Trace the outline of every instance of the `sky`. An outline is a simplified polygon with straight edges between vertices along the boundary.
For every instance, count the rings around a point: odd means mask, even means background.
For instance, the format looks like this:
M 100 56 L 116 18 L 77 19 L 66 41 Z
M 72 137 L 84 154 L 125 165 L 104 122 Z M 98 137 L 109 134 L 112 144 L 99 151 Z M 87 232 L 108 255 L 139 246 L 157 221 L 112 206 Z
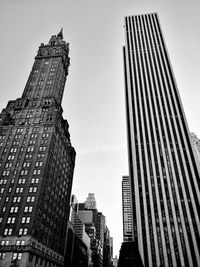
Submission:
M 48 43 L 51 36 L 57 34 L 63 26 L 64 40 L 69 43 L 71 63 L 67 80 L 62 104 L 64 118 L 68 120 L 72 144 L 77 152 L 75 167 L 72 192 L 80 202 L 85 202 L 88 193 L 94 193 L 97 203 L 97 209 L 105 215 L 108 227 L 114 239 L 114 255 L 118 255 L 123 240 L 121 188 L 122 176 L 128 174 L 127 146 L 124 89 L 124 76 L 122 50 L 124 39 L 124 16 L 156 12 L 158 13 L 167 47 L 182 101 L 190 131 L 195 132 L 200 139 L 199 115 L 200 111 L 200 52 L 199 48 L 200 40 L 200 0 L 194 0 L 60 0 L 0 0 L 0 102 L 0 110 L 6 107 L 8 101 L 21 96 L 33 64 L 40 43 Z

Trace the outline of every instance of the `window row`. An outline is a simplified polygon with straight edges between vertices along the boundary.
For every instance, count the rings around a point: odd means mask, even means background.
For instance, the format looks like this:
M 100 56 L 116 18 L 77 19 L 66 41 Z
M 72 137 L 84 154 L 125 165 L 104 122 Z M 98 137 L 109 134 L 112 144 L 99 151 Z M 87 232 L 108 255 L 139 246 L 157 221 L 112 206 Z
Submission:
M 24 212 L 29 212 L 29 213 L 33 211 L 33 206 L 27 206 L 24 208 Z M 12 206 L 10 209 L 10 213 L 17 213 L 18 211 L 18 207 L 16 207 Z M 27 197 L 27 201 L 28 203 L 31 202 L 33 203 L 35 201 L 35 197 Z M 4 206 L 2 210 L 2 214 L 3 213 L 6 211 L 6 207 Z M 2 217 L 0 217 L 0 224 L 2 221 Z
M 11 228 L 5 228 L 4 231 L 4 236 L 8 236 L 7 235 L 9 236 L 12 235 L 13 229 Z M 19 231 L 19 233 L 17 234 L 22 235 L 27 235 L 28 231 L 28 229 L 26 228 L 20 228 Z

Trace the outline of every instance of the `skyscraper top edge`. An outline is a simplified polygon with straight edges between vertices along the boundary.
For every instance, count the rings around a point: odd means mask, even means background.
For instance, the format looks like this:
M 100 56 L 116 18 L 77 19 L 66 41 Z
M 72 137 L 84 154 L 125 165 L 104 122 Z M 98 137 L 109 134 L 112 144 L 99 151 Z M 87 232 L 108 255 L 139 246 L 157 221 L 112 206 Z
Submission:
M 158 15 L 158 12 L 152 12 L 150 13 L 142 13 L 134 15 L 128 15 L 124 16 L 124 18 L 128 18 L 141 16 L 150 15 Z

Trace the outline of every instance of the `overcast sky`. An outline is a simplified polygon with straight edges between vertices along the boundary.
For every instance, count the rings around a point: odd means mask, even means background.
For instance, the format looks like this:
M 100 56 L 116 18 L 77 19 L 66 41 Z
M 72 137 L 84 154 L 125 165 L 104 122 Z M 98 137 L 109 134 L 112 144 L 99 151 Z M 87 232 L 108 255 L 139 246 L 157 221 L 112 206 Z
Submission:
M 128 174 L 126 129 L 124 95 L 124 85 L 122 51 L 124 43 L 124 16 L 146 13 L 158 12 L 165 39 L 188 122 L 190 130 L 194 132 L 200 137 L 199 113 L 200 109 L 200 53 L 199 49 L 200 43 L 200 0 L 75 0 L 0 0 L 0 34 L 1 38 L 0 47 L 0 110 L 6 107 L 8 100 L 15 99 L 21 96 L 33 63 L 38 47 L 42 42 L 46 44 L 52 35 L 57 34 L 63 26 L 64 38 L 70 45 L 70 53 L 71 63 L 62 104 L 64 112 L 64 117 L 68 120 L 70 127 L 71 141 L 77 153 L 73 187 L 73 191 L 80 203 L 86 200 L 88 192 L 94 193 L 97 201 L 97 207 L 106 217 L 108 226 L 114 239 L 114 254 L 118 254 L 122 240 L 122 218 L 121 185 L 122 176 Z

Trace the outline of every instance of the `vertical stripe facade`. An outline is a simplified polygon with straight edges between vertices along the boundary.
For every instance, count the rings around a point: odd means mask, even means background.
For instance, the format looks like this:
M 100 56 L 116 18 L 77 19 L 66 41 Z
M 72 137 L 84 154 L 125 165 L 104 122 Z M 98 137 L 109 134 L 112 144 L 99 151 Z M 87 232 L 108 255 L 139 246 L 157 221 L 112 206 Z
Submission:
M 200 266 L 200 178 L 193 152 L 187 124 L 164 40 L 157 13 L 125 17 L 125 31 L 126 41 L 124 51 L 125 90 L 128 139 L 129 169 L 129 174 L 131 178 L 133 211 L 133 220 L 134 238 L 138 243 L 139 250 L 145 266 L 178 266 L 193 267 Z

